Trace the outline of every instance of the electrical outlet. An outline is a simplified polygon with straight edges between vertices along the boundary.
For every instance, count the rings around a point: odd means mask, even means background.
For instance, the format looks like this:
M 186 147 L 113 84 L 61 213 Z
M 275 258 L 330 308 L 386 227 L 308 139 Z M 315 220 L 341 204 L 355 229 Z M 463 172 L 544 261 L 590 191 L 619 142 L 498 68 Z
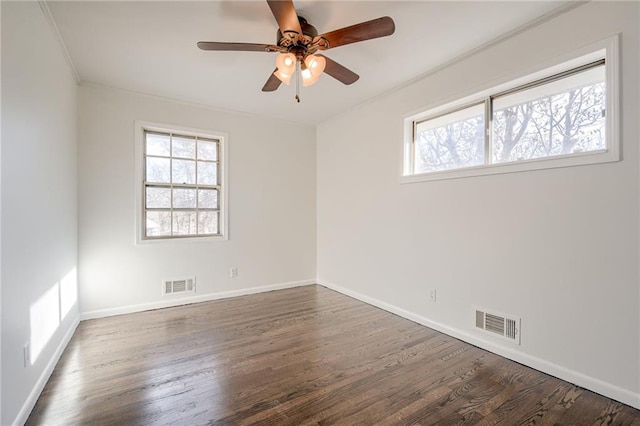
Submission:
M 233 266 L 230 270 L 230 277 L 233 278 L 238 277 L 238 268 L 234 267 Z
M 28 342 L 24 345 L 23 349 L 24 367 L 28 367 L 31 361 L 30 358 L 30 343 Z
M 429 289 L 429 301 L 432 302 L 436 302 L 436 289 Z

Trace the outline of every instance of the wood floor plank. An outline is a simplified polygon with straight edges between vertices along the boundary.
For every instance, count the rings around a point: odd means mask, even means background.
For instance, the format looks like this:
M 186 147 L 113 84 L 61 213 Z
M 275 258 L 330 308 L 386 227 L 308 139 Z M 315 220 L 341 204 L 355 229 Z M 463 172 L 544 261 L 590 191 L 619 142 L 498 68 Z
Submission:
M 640 425 L 640 411 L 554 378 L 320 286 L 310 286 L 81 322 L 28 419 L 27 425 L 89 424 L 94 425 L 341 425 L 475 424 L 480 425 L 548 424 L 569 425 Z

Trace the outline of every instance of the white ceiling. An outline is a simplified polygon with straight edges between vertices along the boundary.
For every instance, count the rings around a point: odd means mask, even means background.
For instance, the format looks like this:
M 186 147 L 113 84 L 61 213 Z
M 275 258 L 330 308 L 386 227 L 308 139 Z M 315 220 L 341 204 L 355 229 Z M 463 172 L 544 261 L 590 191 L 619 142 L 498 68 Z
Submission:
M 325 74 L 313 87 L 301 88 L 302 103 L 295 103 L 295 85 L 281 85 L 277 92 L 265 93 L 260 90 L 275 66 L 275 53 L 257 52 L 225 52 L 203 51 L 196 47 L 197 41 L 225 41 L 275 44 L 277 25 L 265 1 L 181 1 L 177 2 L 155 1 L 132 2 L 112 1 L 48 1 L 49 8 L 81 81 L 194 102 L 220 108 L 315 124 L 419 76 L 459 56 L 558 8 L 562 2 L 521 1 L 513 2 L 478 1 L 468 2 L 442 1 L 336 1 L 300 0 L 294 2 L 299 15 L 303 16 L 322 33 L 383 16 L 393 17 L 397 31 L 391 36 L 327 50 L 326 55 L 360 75 L 360 80 L 347 87 Z

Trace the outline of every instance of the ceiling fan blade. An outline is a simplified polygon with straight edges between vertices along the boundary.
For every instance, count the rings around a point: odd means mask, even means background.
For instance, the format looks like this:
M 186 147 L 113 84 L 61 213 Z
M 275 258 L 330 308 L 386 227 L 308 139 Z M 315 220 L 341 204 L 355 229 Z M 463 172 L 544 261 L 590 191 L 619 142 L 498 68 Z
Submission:
M 329 32 L 321 35 L 329 42 L 329 47 L 319 47 L 323 50 L 349 44 L 390 35 L 394 33 L 395 29 L 395 24 L 391 17 L 383 17 Z
M 325 56 L 324 55 L 316 54 L 316 56 L 321 56 L 326 60 L 326 64 L 324 72 L 329 75 L 346 85 L 352 84 L 359 79 L 359 75 L 348 69 L 340 64 Z
M 274 74 L 278 69 L 276 68 L 272 74 L 270 76 L 266 82 L 262 89 L 263 92 L 269 92 L 274 91 L 278 89 L 281 83 L 280 79 L 277 78 Z
M 198 47 L 203 50 L 224 51 L 256 51 L 269 52 L 271 46 L 266 44 L 249 43 L 223 42 L 211 42 L 201 41 L 197 43 Z
M 266 0 L 278 24 L 281 33 L 285 36 L 292 31 L 302 36 L 302 31 L 295 8 L 293 4 L 292 0 Z

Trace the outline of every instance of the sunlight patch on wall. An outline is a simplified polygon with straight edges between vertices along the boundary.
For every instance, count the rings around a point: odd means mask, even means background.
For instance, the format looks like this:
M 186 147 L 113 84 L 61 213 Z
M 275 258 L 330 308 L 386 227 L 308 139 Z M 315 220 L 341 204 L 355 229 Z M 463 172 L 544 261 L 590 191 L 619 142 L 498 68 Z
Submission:
M 66 274 L 61 280 L 57 282 L 35 302 L 30 306 L 30 330 L 31 334 L 30 345 L 30 361 L 32 365 L 34 364 L 43 350 L 46 346 L 64 318 L 68 315 L 72 308 L 77 302 L 78 297 L 77 274 L 77 269 L 74 267 L 71 271 Z
M 36 360 L 59 326 L 60 320 L 59 283 L 56 283 L 31 306 L 30 311 L 31 343 L 31 364 L 34 364 Z
M 60 303 L 61 321 L 67 316 L 71 309 L 77 301 L 78 296 L 77 277 L 77 271 L 74 267 L 60 282 Z

